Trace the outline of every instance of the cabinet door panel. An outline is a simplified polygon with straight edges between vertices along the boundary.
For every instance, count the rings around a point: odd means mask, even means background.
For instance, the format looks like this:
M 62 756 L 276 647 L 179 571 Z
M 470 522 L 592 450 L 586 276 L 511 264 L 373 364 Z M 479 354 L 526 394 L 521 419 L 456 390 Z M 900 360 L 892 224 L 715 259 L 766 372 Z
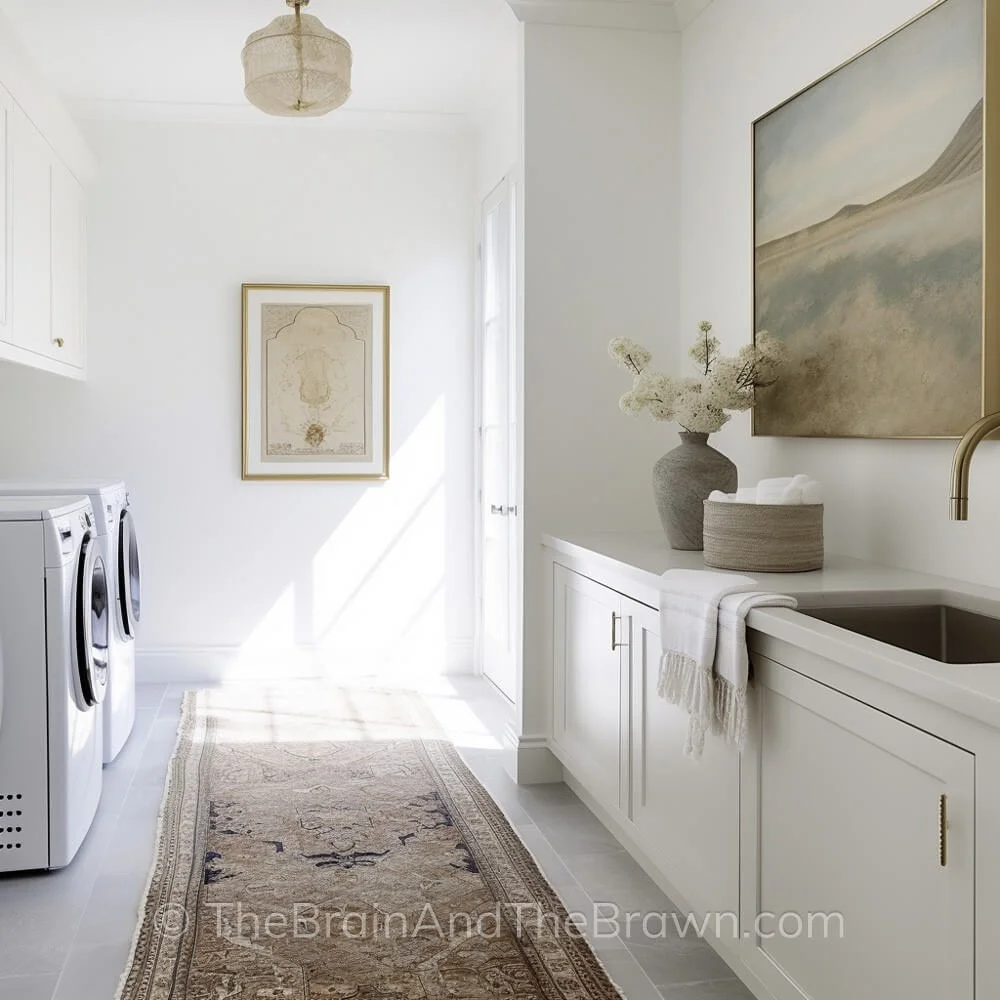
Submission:
M 739 897 L 739 752 L 709 733 L 703 756 L 698 762 L 685 758 L 683 751 L 688 727 L 688 715 L 657 694 L 661 650 L 659 615 L 650 608 L 629 602 L 626 609 L 632 620 L 633 726 L 633 821 L 651 859 L 694 909 L 702 913 L 737 913 Z
M 84 356 L 84 217 L 83 190 L 78 181 L 60 161 L 53 164 L 51 213 L 52 217 L 52 337 L 55 355 L 59 360 L 82 367 Z
M 48 356 L 54 353 L 51 324 L 51 174 L 53 155 L 47 142 L 20 109 L 15 107 L 11 116 L 11 183 L 13 343 L 28 350 Z
M 622 804 L 622 744 L 625 737 L 622 656 L 621 647 L 612 648 L 612 617 L 617 642 L 627 643 L 622 620 L 622 599 L 618 593 L 556 565 L 554 603 L 554 662 L 555 668 L 554 737 L 567 756 L 570 768 L 604 806 L 617 810 Z
M 11 137 L 13 102 L 9 94 L 4 88 L 0 87 L 0 340 L 12 341 L 11 290 L 11 258 L 10 173 Z
M 974 756 L 781 666 L 758 659 L 754 775 L 744 789 L 753 797 L 744 842 L 745 901 L 744 928 L 752 928 L 755 914 L 765 914 L 750 941 L 746 960 L 780 998 L 820 1000 L 940 1000 L 973 1000 L 974 833 Z M 948 857 L 942 866 L 939 845 L 940 796 L 946 796 Z

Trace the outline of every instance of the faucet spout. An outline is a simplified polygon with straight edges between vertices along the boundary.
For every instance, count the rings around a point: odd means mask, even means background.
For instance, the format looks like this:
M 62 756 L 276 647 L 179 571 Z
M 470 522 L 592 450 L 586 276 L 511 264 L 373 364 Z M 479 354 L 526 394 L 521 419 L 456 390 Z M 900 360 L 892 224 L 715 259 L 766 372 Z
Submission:
M 960 441 L 955 452 L 952 466 L 950 512 L 951 520 L 968 520 L 968 498 L 970 466 L 973 454 L 981 441 L 1000 427 L 1000 411 L 982 417 L 970 427 Z

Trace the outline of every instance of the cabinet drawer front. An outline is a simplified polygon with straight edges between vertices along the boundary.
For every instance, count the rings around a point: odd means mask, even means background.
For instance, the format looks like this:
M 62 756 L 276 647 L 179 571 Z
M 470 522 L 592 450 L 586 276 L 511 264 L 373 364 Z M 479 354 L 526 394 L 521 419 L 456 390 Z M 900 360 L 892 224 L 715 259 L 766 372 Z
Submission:
M 898 997 L 908 1000 L 971 1000 L 973 995 L 974 885 L 974 800 L 975 758 L 971 754 L 777 664 L 755 659 L 754 735 L 743 790 L 745 802 L 743 928 L 750 933 L 746 960 L 780 998 L 879 1000 Z
M 567 758 L 566 762 L 579 780 L 608 808 L 617 810 L 622 802 L 624 726 L 622 709 L 628 704 L 623 695 L 622 650 L 629 641 L 624 632 L 628 624 L 622 620 L 622 597 L 615 592 L 558 565 L 555 570 L 553 651 L 554 655 L 553 728 L 555 740 Z

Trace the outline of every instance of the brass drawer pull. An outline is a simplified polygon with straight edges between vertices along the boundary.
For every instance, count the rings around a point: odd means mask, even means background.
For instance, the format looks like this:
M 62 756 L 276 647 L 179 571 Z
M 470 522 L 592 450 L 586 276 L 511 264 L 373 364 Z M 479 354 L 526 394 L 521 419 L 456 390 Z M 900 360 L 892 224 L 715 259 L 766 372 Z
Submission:
M 61 348 L 64 347 L 65 342 L 62 337 L 57 337 L 54 341 L 57 347 Z

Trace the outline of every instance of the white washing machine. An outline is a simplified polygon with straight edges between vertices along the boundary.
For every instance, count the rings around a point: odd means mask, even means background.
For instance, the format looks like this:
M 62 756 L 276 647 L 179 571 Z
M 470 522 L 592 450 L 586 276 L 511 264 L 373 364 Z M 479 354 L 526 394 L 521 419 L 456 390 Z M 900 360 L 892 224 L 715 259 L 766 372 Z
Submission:
M 0 643 L 2 647 L 3 696 L 0 720 L 0 872 L 60 868 L 72 861 L 91 825 L 101 796 L 103 747 L 101 709 L 108 678 L 107 656 L 111 630 L 108 573 L 101 553 L 90 500 L 65 497 L 0 498 Z
M 104 742 L 103 756 L 105 764 L 111 763 L 118 755 L 132 731 L 135 717 L 135 638 L 141 613 L 141 587 L 139 553 L 129 494 L 123 481 L 82 480 L 70 482 L 0 483 L 0 496 L 51 495 L 85 495 L 89 497 L 97 519 L 96 531 L 109 577 L 114 623 L 110 639 L 108 688 L 103 710 Z

